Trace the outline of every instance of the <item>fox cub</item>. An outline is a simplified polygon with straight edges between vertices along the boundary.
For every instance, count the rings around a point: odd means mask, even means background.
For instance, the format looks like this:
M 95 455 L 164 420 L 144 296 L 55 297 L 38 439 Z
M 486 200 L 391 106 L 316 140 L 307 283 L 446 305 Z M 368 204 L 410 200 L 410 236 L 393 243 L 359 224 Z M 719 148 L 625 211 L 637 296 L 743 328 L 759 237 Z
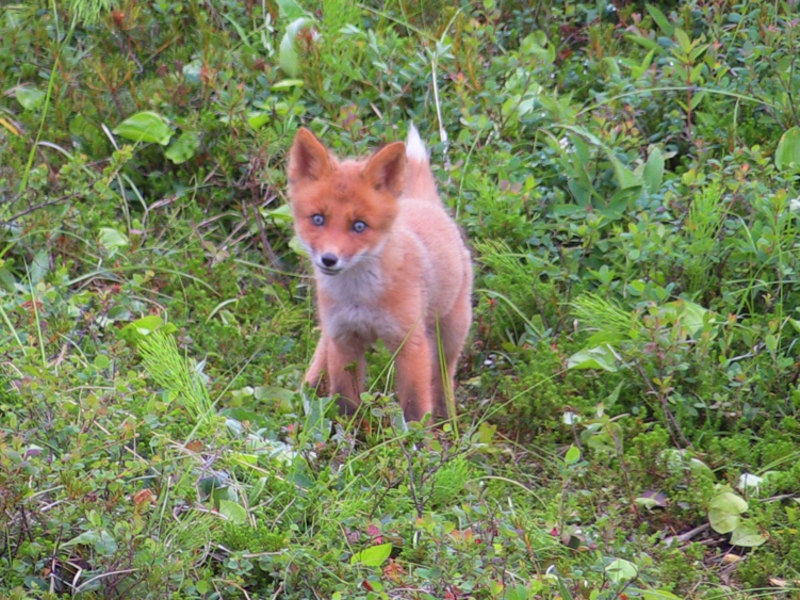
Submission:
M 304 381 L 339 398 L 340 410 L 351 415 L 359 405 L 366 372 L 365 351 L 379 338 L 396 355 L 397 395 L 407 420 L 421 421 L 427 413 L 438 419 L 447 416 L 445 395 L 452 392 L 456 367 L 471 324 L 472 263 L 460 231 L 441 203 L 423 142 L 412 123 L 406 143 L 393 142 L 363 160 L 339 160 L 308 129 L 300 128 L 291 147 L 288 168 L 288 189 L 296 233 L 313 263 L 322 335 Z M 440 350 L 446 369 L 440 367 Z

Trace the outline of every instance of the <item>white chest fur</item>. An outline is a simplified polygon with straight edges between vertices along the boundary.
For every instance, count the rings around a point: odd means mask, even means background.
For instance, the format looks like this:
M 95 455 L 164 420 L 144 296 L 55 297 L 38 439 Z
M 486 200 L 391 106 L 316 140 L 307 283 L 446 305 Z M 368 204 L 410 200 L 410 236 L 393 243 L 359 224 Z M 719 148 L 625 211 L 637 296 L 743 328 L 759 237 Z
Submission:
M 377 340 L 396 337 L 399 333 L 397 323 L 390 313 L 380 303 L 384 290 L 384 284 L 378 261 L 369 257 L 341 273 L 334 276 L 317 273 L 317 279 L 320 290 L 328 299 L 321 311 L 324 328 L 335 337 L 357 336 L 369 345 Z

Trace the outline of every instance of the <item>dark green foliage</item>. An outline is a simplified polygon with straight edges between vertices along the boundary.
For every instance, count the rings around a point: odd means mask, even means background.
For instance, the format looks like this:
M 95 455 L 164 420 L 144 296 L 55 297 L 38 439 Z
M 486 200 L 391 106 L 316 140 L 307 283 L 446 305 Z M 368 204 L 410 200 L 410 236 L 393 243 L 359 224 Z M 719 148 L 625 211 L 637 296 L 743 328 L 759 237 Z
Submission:
M 0 16 L 0 523 L 0 590 L 10 598 L 551 598 L 795 597 L 800 579 L 799 509 L 800 209 L 797 163 L 800 25 L 791 2 L 461 2 L 125 1 L 72 0 L 8 4 Z M 459 420 L 434 433 L 403 422 L 392 396 L 391 356 L 382 348 L 370 362 L 371 394 L 354 422 L 336 418 L 334 405 L 298 391 L 317 337 L 310 276 L 294 241 L 285 196 L 285 153 L 299 125 L 308 126 L 339 154 L 357 155 L 404 136 L 411 119 L 424 134 L 443 196 L 470 240 L 477 269 L 474 331 L 458 375 Z

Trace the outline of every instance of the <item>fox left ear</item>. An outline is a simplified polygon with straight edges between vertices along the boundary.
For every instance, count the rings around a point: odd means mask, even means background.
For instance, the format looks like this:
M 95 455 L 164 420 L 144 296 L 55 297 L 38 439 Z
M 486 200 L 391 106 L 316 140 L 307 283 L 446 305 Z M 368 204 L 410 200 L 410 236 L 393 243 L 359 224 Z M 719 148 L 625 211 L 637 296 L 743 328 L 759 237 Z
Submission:
M 401 194 L 405 186 L 407 158 L 405 144 L 401 142 L 396 142 L 386 146 L 374 154 L 369 160 L 362 172 L 363 178 L 377 190 L 386 190 L 396 197 Z
M 320 141 L 307 128 L 300 128 L 289 152 L 288 178 L 291 185 L 305 181 L 322 179 L 331 169 L 331 160 L 327 151 Z

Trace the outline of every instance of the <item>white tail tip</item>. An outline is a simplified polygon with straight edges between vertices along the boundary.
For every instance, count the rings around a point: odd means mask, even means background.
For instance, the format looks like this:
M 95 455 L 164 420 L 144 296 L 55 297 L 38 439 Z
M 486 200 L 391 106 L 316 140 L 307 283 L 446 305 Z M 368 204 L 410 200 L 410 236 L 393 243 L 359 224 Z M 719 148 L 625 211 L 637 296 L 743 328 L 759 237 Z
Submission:
M 428 162 L 428 158 L 427 151 L 418 131 L 412 121 L 409 125 L 408 135 L 406 143 L 406 153 L 409 160 Z

